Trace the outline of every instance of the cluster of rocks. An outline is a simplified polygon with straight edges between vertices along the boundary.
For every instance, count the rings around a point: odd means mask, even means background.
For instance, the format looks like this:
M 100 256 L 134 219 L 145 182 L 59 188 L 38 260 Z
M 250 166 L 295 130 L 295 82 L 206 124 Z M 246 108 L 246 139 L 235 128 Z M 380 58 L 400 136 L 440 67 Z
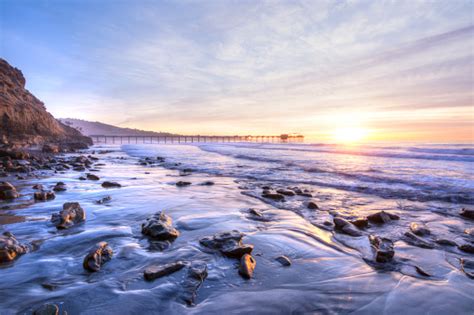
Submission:
M 212 236 L 205 237 L 200 239 L 200 244 L 205 247 L 219 252 L 226 257 L 240 259 L 239 273 L 245 278 L 251 278 L 256 266 L 256 261 L 251 255 L 254 246 L 250 244 L 243 244 L 242 241 L 244 234 L 236 230 L 231 231 L 218 233 Z
M 29 247 L 20 243 L 11 232 L 4 232 L 0 237 L 0 263 L 10 262 L 14 260 L 21 255 L 25 254 L 29 251 Z
M 276 188 L 266 185 L 261 187 L 262 189 L 261 197 L 272 200 L 282 202 L 286 202 L 286 197 L 303 196 L 301 197 L 311 198 L 313 197 L 312 193 L 308 190 L 299 188 L 299 187 Z M 311 201 L 306 202 L 306 207 L 311 210 L 320 209 L 316 202 L 309 200 Z
M 165 158 L 159 156 L 155 158 L 149 157 L 147 157 L 143 158 L 138 161 L 138 164 L 144 166 L 159 166 L 163 164 L 165 162 Z

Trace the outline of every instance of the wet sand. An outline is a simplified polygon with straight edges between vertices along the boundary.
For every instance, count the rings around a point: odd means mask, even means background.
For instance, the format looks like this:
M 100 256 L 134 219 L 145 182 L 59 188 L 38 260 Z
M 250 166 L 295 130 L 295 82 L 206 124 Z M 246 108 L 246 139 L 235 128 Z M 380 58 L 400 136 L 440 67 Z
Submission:
M 105 165 L 97 167 L 101 181 L 78 180 L 84 172 L 71 171 L 35 180 L 12 181 L 23 196 L 13 203 L 5 203 L 11 210 L 0 210 L 2 231 L 11 231 L 21 242 L 36 244 L 36 249 L 22 256 L 13 263 L 0 269 L 1 314 L 28 313 L 45 303 L 56 303 L 70 314 L 188 313 L 208 314 L 239 313 L 277 314 L 298 313 L 389 313 L 424 314 L 469 313 L 474 308 L 474 282 L 460 270 L 459 257 L 470 257 L 456 248 L 438 247 L 431 249 L 417 247 L 399 240 L 410 222 L 417 219 L 417 213 L 395 209 L 383 199 L 369 205 L 359 204 L 357 215 L 365 215 L 376 209 L 390 211 L 399 215 L 401 219 L 385 226 L 374 226 L 363 233 L 391 234 L 395 240 L 395 263 L 381 267 L 370 264 L 373 254 L 367 236 L 355 237 L 335 232 L 323 223 L 331 218 L 331 211 L 351 211 L 352 207 L 342 208 L 332 200 L 346 198 L 351 205 L 357 203 L 357 193 L 348 193 L 345 197 L 334 196 L 341 193 L 328 188 L 318 190 L 316 199 L 322 210 L 312 212 L 301 208 L 305 197 L 297 196 L 284 203 L 269 201 L 261 197 L 261 186 L 269 183 L 237 180 L 231 177 L 215 176 L 191 172 L 184 177 L 181 170 L 140 165 L 138 158 L 128 156 L 115 147 L 115 152 L 98 156 Z M 199 242 L 199 238 L 230 230 L 245 232 L 244 243 L 254 245 L 253 256 L 257 262 L 253 278 L 247 281 L 238 275 L 238 261 L 207 250 Z M 143 270 L 151 264 L 164 264 L 177 261 L 206 261 L 209 275 L 197 292 L 196 305 L 189 306 L 180 299 L 186 274 L 185 269 L 150 282 L 143 279 Z M 157 250 L 141 232 L 141 224 L 156 211 L 165 211 L 181 234 L 167 249 Z M 79 202 L 86 211 L 87 218 L 85 223 L 66 230 L 57 230 L 50 221 L 51 214 L 60 211 L 64 202 Z M 472 224 L 444 214 L 431 213 L 423 218 L 437 234 L 459 235 Z M 99 241 L 107 241 L 114 252 L 112 260 L 103 265 L 99 272 L 91 273 L 83 269 L 82 262 L 88 251 Z M 33 183 L 51 187 L 59 181 L 67 183 L 67 191 L 58 193 L 53 201 L 31 203 Z M 281 255 L 288 256 L 293 264 L 286 268 L 274 259 Z M 106 180 L 118 182 L 123 187 L 106 189 L 99 184 Z M 248 213 L 250 208 L 258 209 L 264 216 L 264 221 Z M 190 186 L 178 187 L 174 184 L 181 180 L 192 182 Z M 106 196 L 111 196 L 111 202 L 100 204 L 95 202 Z M 417 266 L 429 272 L 430 278 L 419 274 Z M 199 185 L 206 181 L 214 181 L 212 186 Z

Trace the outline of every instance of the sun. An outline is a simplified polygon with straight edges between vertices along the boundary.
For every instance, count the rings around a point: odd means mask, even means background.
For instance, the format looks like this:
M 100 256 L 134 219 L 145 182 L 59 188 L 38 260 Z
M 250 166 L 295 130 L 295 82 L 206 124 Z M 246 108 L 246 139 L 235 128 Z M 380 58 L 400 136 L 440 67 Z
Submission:
M 332 134 L 332 139 L 337 142 L 340 143 L 346 143 L 350 144 L 360 142 L 366 139 L 366 138 L 368 134 L 368 130 L 363 128 L 357 127 L 349 127 L 345 128 L 340 128 L 335 130 Z

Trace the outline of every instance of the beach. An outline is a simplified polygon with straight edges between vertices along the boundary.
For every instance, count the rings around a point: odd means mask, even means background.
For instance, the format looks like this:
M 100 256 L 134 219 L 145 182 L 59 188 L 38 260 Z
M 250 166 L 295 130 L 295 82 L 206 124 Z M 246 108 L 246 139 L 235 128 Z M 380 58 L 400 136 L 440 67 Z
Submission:
M 92 162 L 83 169 L 41 170 L 19 180 L 13 173 L 2 179 L 14 185 L 21 196 L 11 201 L 1 201 L 0 220 L 1 232 L 10 231 L 19 242 L 29 246 L 28 252 L 0 268 L 1 314 L 32 313 L 47 302 L 70 314 L 119 314 L 142 313 L 202 314 L 243 313 L 268 314 L 309 313 L 335 314 L 348 313 L 465 314 L 471 312 L 474 304 L 472 270 L 467 261 L 473 261 L 474 232 L 472 219 L 460 214 L 474 205 L 474 176 L 472 168 L 474 149 L 471 145 L 403 145 L 352 147 L 318 144 L 210 143 L 204 144 L 175 144 L 95 146 L 80 153 Z M 206 246 L 202 239 L 233 230 L 243 233 L 242 244 L 253 245 L 252 256 L 256 263 L 252 277 L 248 279 L 239 274 L 240 257 L 231 257 L 222 250 Z M 164 212 L 172 221 L 171 225 L 180 233 L 176 238 L 157 242 L 142 232 L 142 223 L 157 212 Z M 85 212 L 85 220 L 65 229 L 58 229 L 50 220 L 68 202 L 78 202 Z M 98 242 L 107 242 L 114 255 L 94 273 L 83 268 L 84 257 Z M 144 279 L 144 271 L 151 266 L 163 265 L 183 261 L 183 268 L 151 281 Z M 33 185 L 40 184 L 49 191 L 59 182 L 63 182 L 67 190 L 56 192 L 54 200 L 35 202 Z M 189 301 L 190 270 L 194 261 L 204 263 L 208 273 L 192 290 L 194 297 Z M 118 182 L 120 187 L 104 188 L 103 181 Z M 373 240 L 387 241 L 388 250 Z M 75 153 L 63 155 L 70 160 L 80 155 Z M 86 177 L 87 172 L 99 176 L 96 180 Z M 282 263 L 281 256 L 285 256 L 290 265 Z

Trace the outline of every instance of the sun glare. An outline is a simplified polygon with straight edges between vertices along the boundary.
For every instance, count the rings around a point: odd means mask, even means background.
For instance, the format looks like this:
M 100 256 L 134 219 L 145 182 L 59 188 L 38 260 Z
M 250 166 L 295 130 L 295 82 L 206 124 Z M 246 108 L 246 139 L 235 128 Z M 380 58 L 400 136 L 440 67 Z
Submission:
M 367 136 L 368 132 L 368 130 L 361 128 L 355 127 L 351 127 L 353 128 L 345 128 L 337 129 L 333 132 L 332 137 L 333 140 L 339 143 L 356 143 L 365 140 Z

